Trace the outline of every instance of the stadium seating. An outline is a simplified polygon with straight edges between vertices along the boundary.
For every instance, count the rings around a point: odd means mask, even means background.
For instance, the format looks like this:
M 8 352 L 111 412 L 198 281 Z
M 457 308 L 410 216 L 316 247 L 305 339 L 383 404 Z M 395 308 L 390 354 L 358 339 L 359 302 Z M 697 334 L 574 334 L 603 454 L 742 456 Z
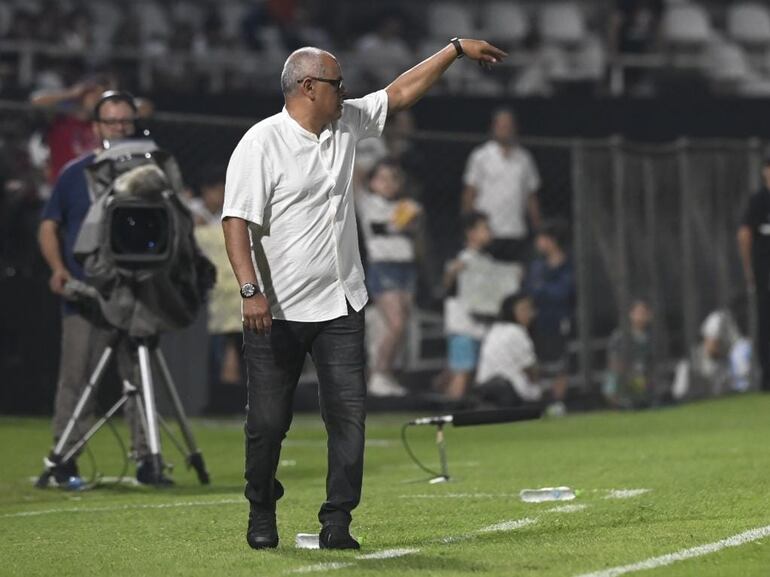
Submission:
M 754 2 L 747 2 L 728 6 L 727 11 L 727 34 L 735 41 L 744 45 L 765 47 L 770 45 L 770 12 L 766 5 Z
M 586 38 L 587 28 L 585 14 L 576 2 L 559 2 L 552 4 L 547 4 L 542 7 L 539 20 L 539 31 L 542 41 L 547 44 L 578 44 Z
M 466 4 L 447 2 L 436 2 L 428 6 L 428 17 L 427 22 L 431 37 L 435 39 L 446 39 L 455 36 L 476 37 L 476 27 L 474 21 L 474 15 Z
M 527 14 L 519 3 L 495 1 L 483 6 L 481 13 L 481 27 L 479 35 L 493 42 L 500 42 L 509 45 L 521 44 L 530 32 L 530 22 Z

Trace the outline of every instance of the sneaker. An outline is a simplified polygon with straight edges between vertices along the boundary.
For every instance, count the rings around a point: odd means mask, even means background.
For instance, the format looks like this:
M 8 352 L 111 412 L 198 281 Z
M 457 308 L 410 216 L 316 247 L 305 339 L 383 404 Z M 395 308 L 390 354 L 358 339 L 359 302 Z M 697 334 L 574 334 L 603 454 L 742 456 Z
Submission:
M 163 465 L 161 461 L 160 473 L 156 474 L 153 462 L 152 457 L 145 457 L 138 462 L 136 472 L 136 479 L 138 483 L 145 485 L 152 485 L 160 487 L 164 487 L 171 486 L 175 484 L 173 480 L 165 475 Z
M 53 479 L 57 487 L 68 490 L 79 490 L 86 484 L 79 474 L 79 470 L 76 461 L 70 460 L 54 466 L 51 470 Z
M 408 391 L 398 383 L 390 376 L 383 373 L 373 373 L 369 380 L 367 390 L 369 395 L 376 397 L 403 397 L 407 395 Z
M 252 509 L 249 515 L 248 525 L 246 537 L 249 546 L 254 549 L 277 548 L 279 541 L 277 530 L 275 511 L 260 510 Z
M 319 545 L 321 549 L 360 549 L 360 545 L 350 534 L 348 526 L 338 525 L 325 525 L 322 529 L 319 536 Z

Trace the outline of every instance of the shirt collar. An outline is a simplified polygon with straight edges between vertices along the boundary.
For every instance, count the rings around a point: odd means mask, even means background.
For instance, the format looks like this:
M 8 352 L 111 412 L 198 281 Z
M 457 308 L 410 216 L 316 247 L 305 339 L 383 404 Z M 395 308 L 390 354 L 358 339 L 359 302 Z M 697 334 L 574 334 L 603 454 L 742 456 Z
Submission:
M 331 137 L 331 125 L 327 124 L 323 129 L 320 135 L 317 136 L 300 125 L 288 112 L 285 106 L 284 106 L 281 113 L 286 123 L 299 134 L 304 137 L 310 139 L 314 142 L 322 142 Z

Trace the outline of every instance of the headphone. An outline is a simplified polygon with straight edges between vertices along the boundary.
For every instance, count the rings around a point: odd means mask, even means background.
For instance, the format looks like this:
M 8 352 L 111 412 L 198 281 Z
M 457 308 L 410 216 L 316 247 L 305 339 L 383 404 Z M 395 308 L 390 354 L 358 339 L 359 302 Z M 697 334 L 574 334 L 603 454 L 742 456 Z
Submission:
M 121 90 L 109 90 L 104 92 L 103 92 L 98 102 L 95 104 L 93 112 L 93 119 L 97 121 L 100 119 L 100 110 L 103 105 L 108 102 L 124 102 L 130 106 L 134 113 L 138 113 L 138 108 L 134 96 L 130 92 Z

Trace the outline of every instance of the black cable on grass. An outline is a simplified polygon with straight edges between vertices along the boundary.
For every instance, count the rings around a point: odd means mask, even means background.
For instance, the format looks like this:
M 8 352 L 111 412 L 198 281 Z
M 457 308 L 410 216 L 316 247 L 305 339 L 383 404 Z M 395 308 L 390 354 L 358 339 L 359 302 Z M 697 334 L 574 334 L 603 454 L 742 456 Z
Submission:
M 86 484 L 86 488 L 95 488 L 99 486 L 116 486 L 120 485 L 127 474 L 129 467 L 128 451 L 124 442 L 113 423 L 108 419 L 106 422 L 112 432 L 120 447 L 121 454 L 123 455 L 123 469 L 114 482 L 108 483 L 102 483 L 97 468 L 97 463 L 94 454 L 86 443 L 85 450 L 89 457 L 91 462 L 92 470 L 91 478 Z
M 418 467 L 429 474 L 434 477 L 442 477 L 444 473 L 439 473 L 430 469 L 424 465 L 419 460 L 413 452 L 409 446 L 406 433 L 407 427 L 409 427 L 410 423 L 405 423 L 402 427 L 401 432 L 401 436 L 402 442 L 406 451 L 409 456 Z

